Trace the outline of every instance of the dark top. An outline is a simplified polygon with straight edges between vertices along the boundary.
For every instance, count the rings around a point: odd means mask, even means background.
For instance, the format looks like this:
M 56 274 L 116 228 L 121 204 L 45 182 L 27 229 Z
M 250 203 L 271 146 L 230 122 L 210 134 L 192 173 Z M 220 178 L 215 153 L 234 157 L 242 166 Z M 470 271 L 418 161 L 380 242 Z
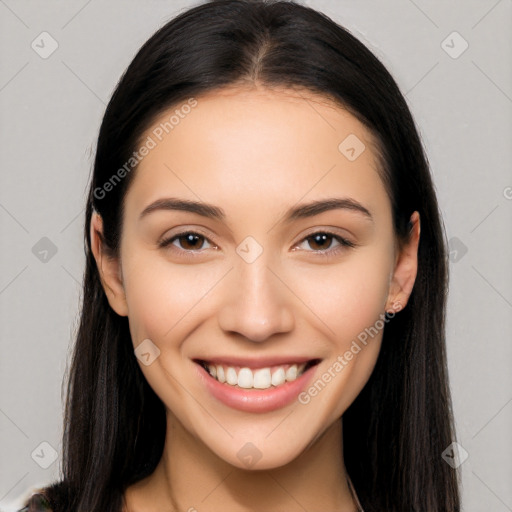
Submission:
M 50 502 L 43 492 L 39 491 L 31 496 L 25 503 L 23 508 L 18 512 L 57 512 L 52 506 Z
M 37 489 L 25 502 L 22 509 L 17 512 L 63 512 L 67 510 L 67 486 L 62 482 L 58 482 L 41 489 Z

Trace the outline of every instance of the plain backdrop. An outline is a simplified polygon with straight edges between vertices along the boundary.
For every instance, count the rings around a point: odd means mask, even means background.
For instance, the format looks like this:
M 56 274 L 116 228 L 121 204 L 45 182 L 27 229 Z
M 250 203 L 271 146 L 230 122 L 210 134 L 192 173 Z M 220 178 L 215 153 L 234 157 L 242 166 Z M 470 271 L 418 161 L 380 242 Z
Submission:
M 84 260 L 83 233 L 85 197 L 101 118 L 116 82 L 142 44 L 165 22 L 198 1 L 84 0 L 53 1 L 0 0 L 0 106 L 1 110 L 0 255 L 0 511 L 15 510 L 30 490 L 58 478 L 62 425 L 62 382 L 77 320 Z M 451 250 L 447 343 L 449 370 L 458 440 L 468 458 L 462 464 L 464 510 L 469 512 L 512 511 L 512 343 L 512 26 L 512 1 L 310 0 L 301 2 L 324 12 L 357 36 L 381 59 L 398 82 L 419 127 L 432 169 Z

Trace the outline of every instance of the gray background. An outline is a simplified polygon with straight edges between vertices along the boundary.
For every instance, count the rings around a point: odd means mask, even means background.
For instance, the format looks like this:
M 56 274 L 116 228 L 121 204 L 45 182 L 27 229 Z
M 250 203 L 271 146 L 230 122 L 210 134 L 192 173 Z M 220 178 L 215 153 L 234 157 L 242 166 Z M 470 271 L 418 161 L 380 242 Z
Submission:
M 84 256 L 82 234 L 85 197 L 101 116 L 118 79 L 142 43 L 167 20 L 197 2 L 121 0 L 57 1 L 0 0 L 1 39 L 0 106 L 2 114 L 0 126 L 1 161 L 0 212 L 1 241 L 0 262 L 0 511 L 15 510 L 30 490 L 58 478 L 59 460 L 53 462 L 53 449 L 59 453 L 62 415 L 61 385 L 77 320 Z M 512 378 L 510 368 L 512 360 L 512 172 L 512 0 L 429 2 L 421 0 L 365 1 L 310 0 L 302 2 L 326 13 L 361 39 L 388 67 L 408 100 L 429 156 L 451 248 L 447 345 L 458 440 L 469 456 L 462 465 L 464 511 L 512 512 Z M 47 31 L 59 47 L 45 60 L 39 54 L 52 48 Z

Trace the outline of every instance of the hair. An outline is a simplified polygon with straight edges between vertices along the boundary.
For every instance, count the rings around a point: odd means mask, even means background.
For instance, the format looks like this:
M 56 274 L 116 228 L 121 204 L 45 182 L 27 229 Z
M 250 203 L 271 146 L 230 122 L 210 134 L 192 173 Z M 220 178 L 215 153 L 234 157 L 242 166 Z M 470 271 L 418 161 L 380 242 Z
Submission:
M 445 351 L 445 316 L 448 274 L 445 236 L 427 158 L 409 108 L 394 79 L 379 60 L 363 43 L 325 14 L 291 1 L 255 0 L 216 0 L 189 8 L 168 22 L 144 43 L 117 84 L 103 117 L 98 138 L 93 173 L 87 198 L 84 232 L 86 261 L 80 318 L 67 384 L 64 425 L 61 491 L 67 496 L 67 509 L 91 512 L 120 511 L 124 489 L 153 472 L 163 452 L 166 428 L 165 407 L 146 381 L 134 355 L 127 317 L 118 316 L 109 305 L 90 246 L 90 220 L 94 209 L 103 217 L 103 247 L 113 257 L 119 256 L 124 198 L 136 170 L 129 172 L 106 194 L 96 193 L 132 156 L 142 136 L 159 115 L 181 102 L 229 87 L 259 85 L 307 90 L 333 100 L 361 121 L 378 142 L 381 177 L 390 198 L 396 239 L 406 241 L 411 231 L 410 215 L 418 210 L 421 222 L 417 277 L 407 306 L 386 325 L 375 369 L 361 392 L 343 415 L 344 463 L 366 512 L 399 511 L 459 512 L 459 474 L 446 463 L 440 454 L 456 439 Z

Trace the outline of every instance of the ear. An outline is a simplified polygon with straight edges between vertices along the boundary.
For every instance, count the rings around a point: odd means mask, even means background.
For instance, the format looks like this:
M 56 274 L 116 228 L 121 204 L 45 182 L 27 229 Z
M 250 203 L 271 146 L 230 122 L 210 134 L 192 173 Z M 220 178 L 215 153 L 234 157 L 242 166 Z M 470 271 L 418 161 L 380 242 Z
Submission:
M 417 274 L 418 263 L 418 259 L 417 255 L 420 235 L 420 221 L 419 214 L 416 210 L 410 217 L 411 227 L 408 240 L 402 246 L 396 258 L 394 270 L 390 278 L 390 287 L 386 304 L 386 311 L 391 312 L 396 312 L 404 308 L 408 301 L 414 285 Z
M 127 316 L 128 312 L 123 283 L 120 263 L 117 258 L 113 258 L 107 255 L 103 246 L 103 225 L 101 216 L 94 210 L 91 219 L 90 233 L 91 249 L 95 258 L 99 273 L 101 282 L 110 305 L 115 312 L 121 316 Z

